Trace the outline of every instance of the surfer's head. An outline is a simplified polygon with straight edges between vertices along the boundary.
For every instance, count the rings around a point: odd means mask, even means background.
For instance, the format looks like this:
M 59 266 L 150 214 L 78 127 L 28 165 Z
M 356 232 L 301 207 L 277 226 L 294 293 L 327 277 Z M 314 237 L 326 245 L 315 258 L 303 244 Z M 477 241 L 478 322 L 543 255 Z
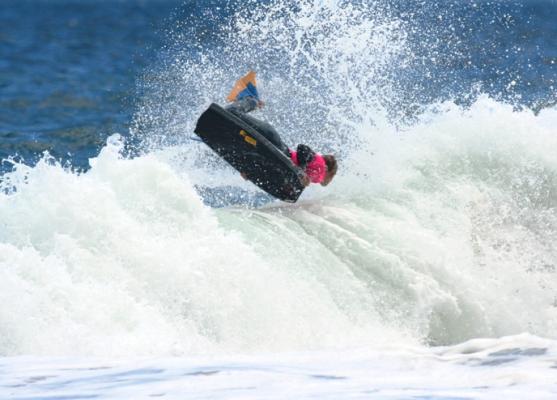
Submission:
M 332 155 L 328 154 L 330 155 L 324 155 L 323 158 L 325 162 L 327 169 L 326 174 L 324 179 L 321 183 L 322 187 L 327 185 L 331 182 L 335 175 L 337 171 L 337 163 L 336 158 Z

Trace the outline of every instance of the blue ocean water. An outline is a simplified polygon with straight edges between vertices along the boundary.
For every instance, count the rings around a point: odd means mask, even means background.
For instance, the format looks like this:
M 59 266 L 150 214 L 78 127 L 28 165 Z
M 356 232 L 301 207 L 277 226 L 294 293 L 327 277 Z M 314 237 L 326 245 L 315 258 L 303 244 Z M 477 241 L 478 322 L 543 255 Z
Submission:
M 138 100 L 142 97 L 142 80 L 145 75 L 157 73 L 158 68 L 173 57 L 172 50 L 177 47 L 188 48 L 192 57 L 200 56 L 193 43 L 203 43 L 205 52 L 220 38 L 214 33 L 242 6 L 242 2 L 219 2 L 122 0 L 117 2 L 80 0 L 5 0 L 0 8 L 0 158 L 19 157 L 32 164 L 46 150 L 55 158 L 70 162 L 74 168 L 88 168 L 88 158 L 96 155 L 108 136 L 116 132 L 127 136 Z M 419 106 L 446 98 L 469 103 L 480 91 L 509 102 L 539 110 L 557 100 L 557 2 L 553 0 L 529 1 L 413 1 L 387 2 L 385 8 L 407 26 L 404 31 L 412 50 L 412 60 L 401 60 L 395 71 L 398 88 L 405 95 L 390 103 L 391 111 L 399 117 L 415 113 Z
M 0 128 L 1 144 L 0 157 L 19 156 L 32 164 L 45 150 L 58 159 L 69 160 L 73 166 L 80 168 L 87 167 L 87 158 L 96 155 L 107 136 L 115 132 L 125 132 L 133 111 L 133 100 L 136 95 L 137 80 L 146 67 L 153 63 L 163 43 L 163 33 L 174 10 L 181 3 L 173 1 L 41 1 L 15 1 L 7 0 L 0 5 Z

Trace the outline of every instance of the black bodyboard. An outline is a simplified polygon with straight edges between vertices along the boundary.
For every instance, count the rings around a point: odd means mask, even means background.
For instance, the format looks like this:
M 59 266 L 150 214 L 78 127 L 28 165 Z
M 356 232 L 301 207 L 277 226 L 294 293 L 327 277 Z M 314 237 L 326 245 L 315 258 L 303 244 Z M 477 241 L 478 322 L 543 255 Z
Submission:
M 237 170 L 245 174 L 249 180 L 266 192 L 281 200 L 289 202 L 296 202 L 302 192 L 305 188 L 300 179 L 303 175 L 302 170 L 293 164 L 289 158 L 249 124 L 233 114 L 225 110 L 216 104 L 212 104 L 199 118 L 194 132 L 213 150 Z

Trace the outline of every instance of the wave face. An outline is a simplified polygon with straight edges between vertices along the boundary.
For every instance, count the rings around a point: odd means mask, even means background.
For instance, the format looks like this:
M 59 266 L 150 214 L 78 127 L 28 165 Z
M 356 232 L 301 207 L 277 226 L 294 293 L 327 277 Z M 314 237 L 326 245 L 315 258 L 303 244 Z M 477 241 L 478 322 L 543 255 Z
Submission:
M 557 166 L 555 158 L 557 110 L 546 110 L 536 116 L 529 111 L 517 112 L 490 99 L 481 99 L 466 111 L 451 104 L 412 128 L 404 138 L 385 134 L 373 144 L 376 155 L 358 167 L 357 154 L 343 162 L 343 172 L 330 190 L 316 189 L 296 206 L 273 204 L 259 209 L 233 208 L 213 209 L 204 205 L 190 180 L 154 154 L 127 160 L 119 155 L 121 145 L 114 137 L 85 174 L 77 175 L 45 159 L 33 168 L 20 166 L 8 178 L 17 191 L 0 197 L 0 295 L 0 352 L 5 355 L 78 353 L 91 354 L 177 354 L 206 352 L 308 349 L 336 346 L 378 345 L 387 341 L 448 344 L 479 336 L 499 336 L 526 331 L 554 339 L 557 326 L 555 264 L 557 253 Z
M 204 18 L 172 33 L 175 43 L 167 48 L 170 59 L 144 78 L 141 98 L 129 138 L 112 135 L 86 172 L 77 173 L 45 156 L 33 167 L 15 163 L 13 171 L 3 175 L 0 199 L 0 355 L 139 355 L 282 351 L 339 347 L 382 346 L 386 343 L 443 345 L 478 337 L 497 337 L 525 332 L 557 340 L 557 162 L 555 158 L 557 110 L 548 97 L 538 97 L 543 106 L 534 111 L 480 89 L 472 94 L 456 85 L 434 101 L 427 101 L 414 74 L 423 62 L 427 44 L 416 50 L 416 28 L 404 10 L 380 4 L 306 1 L 294 7 L 272 2 L 215 16 L 208 7 Z M 263 197 L 202 146 L 187 139 L 198 114 L 212 101 L 224 97 L 224 87 L 249 67 L 260 71 L 262 96 L 268 100 L 264 114 L 293 144 L 301 141 L 339 155 L 341 172 L 330 187 L 311 187 L 296 205 L 284 205 Z M 127 157 L 130 143 L 138 143 L 141 156 Z M 424 44 L 439 32 L 432 28 L 425 31 Z M 218 30 L 203 31 L 215 18 L 219 18 Z M 456 47 L 445 56 L 454 61 L 462 48 Z

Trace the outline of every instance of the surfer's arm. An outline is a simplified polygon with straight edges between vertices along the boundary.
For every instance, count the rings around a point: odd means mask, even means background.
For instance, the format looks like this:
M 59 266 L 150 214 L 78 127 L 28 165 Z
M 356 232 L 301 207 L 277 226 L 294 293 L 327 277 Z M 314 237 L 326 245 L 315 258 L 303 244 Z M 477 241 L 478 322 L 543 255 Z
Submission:
M 304 169 L 305 169 L 308 164 L 313 160 L 315 156 L 315 152 L 308 146 L 303 144 L 299 144 L 297 147 L 297 159 L 300 167 Z
M 300 182 L 306 187 L 310 185 L 310 179 L 307 174 L 303 173 L 304 174 L 300 176 Z

